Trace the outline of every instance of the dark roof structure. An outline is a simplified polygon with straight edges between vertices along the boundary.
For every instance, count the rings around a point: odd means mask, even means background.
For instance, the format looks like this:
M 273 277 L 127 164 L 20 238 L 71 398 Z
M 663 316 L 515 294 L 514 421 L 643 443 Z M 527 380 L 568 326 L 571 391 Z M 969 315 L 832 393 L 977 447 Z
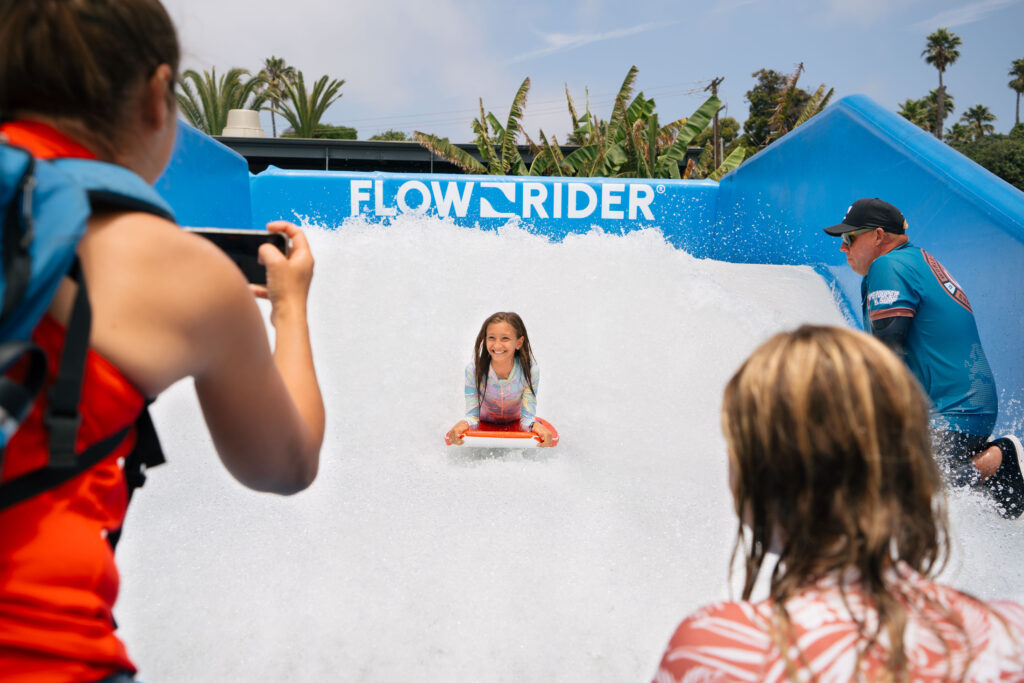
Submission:
M 284 169 L 295 169 L 340 171 L 462 174 L 462 169 L 438 157 L 416 142 L 284 138 L 222 137 L 215 138 L 247 159 L 250 172 L 257 174 L 271 165 Z M 455 145 L 477 158 L 481 158 L 475 144 L 465 143 Z M 519 145 L 518 150 L 528 166 L 534 159 L 527 145 Z M 698 157 L 702 148 L 689 148 L 680 169 L 684 169 L 688 159 Z M 561 147 L 563 154 L 568 155 L 578 147 L 566 145 Z

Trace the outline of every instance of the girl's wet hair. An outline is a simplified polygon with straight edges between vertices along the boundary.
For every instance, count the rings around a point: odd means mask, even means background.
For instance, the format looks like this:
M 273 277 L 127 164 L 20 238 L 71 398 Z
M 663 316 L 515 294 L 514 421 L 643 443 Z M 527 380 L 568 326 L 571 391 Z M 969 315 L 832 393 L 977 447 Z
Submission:
M 488 326 L 494 323 L 504 322 L 510 325 L 513 329 L 517 338 L 522 337 L 524 341 L 522 347 L 516 351 L 515 355 L 525 375 L 530 391 L 534 391 L 532 380 L 531 367 L 533 356 L 526 328 L 520 316 L 514 312 L 497 312 L 488 317 L 482 325 L 474 344 L 475 376 L 479 395 L 483 397 L 486 387 L 491 358 L 486 347 L 486 338 Z
M 0 118 L 5 120 L 35 114 L 78 121 L 95 134 L 97 144 L 111 149 L 119 142 L 140 83 L 149 78 L 160 64 L 169 64 L 174 78 L 167 97 L 174 102 L 173 84 L 177 79 L 180 51 L 175 29 L 164 7 L 156 0 L 0 0 Z
M 948 529 L 940 474 L 931 452 L 928 401 L 904 363 L 878 341 L 857 331 L 805 325 L 792 332 L 776 335 L 756 349 L 730 380 L 723 395 L 722 422 L 728 446 L 736 509 L 740 522 L 732 558 L 743 548 L 746 572 L 742 598 L 749 599 L 770 550 L 779 554 L 771 573 L 770 594 L 774 604 L 773 637 L 780 647 L 794 642 L 785 602 L 815 579 L 831 572 L 857 569 L 862 586 L 878 614 L 877 627 L 869 632 L 860 624 L 866 650 L 885 631 L 889 642 L 888 667 L 897 680 L 907 677 L 903 635 L 908 616 L 902 597 L 911 589 L 893 578 L 898 561 L 927 576 L 939 571 L 948 554 Z M 787 658 L 791 674 L 795 663 Z

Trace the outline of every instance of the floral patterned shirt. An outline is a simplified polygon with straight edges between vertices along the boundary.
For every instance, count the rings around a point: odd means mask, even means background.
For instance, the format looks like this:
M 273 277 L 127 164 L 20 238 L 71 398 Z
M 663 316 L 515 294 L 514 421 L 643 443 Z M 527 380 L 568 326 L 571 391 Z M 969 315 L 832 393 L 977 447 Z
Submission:
M 984 603 L 954 589 L 928 580 L 902 564 L 898 573 L 907 599 L 908 621 L 904 637 L 908 664 L 908 680 L 925 683 L 959 679 L 963 671 L 965 681 L 1024 681 L 1024 607 L 1011 601 Z M 729 681 L 790 681 L 784 658 L 770 634 L 772 601 L 723 602 L 703 607 L 683 621 L 671 638 L 653 682 L 658 683 L 707 683 Z M 790 648 L 790 661 L 798 664 L 799 680 L 826 683 L 856 680 L 872 681 L 885 678 L 888 637 L 884 633 L 858 663 L 863 641 L 853 617 L 864 620 L 868 633 L 874 629 L 873 612 L 855 583 L 847 583 L 845 604 L 836 573 L 814 583 L 786 603 L 800 651 Z M 950 613 L 966 627 L 969 643 L 950 618 Z M 935 634 L 937 627 L 946 645 Z

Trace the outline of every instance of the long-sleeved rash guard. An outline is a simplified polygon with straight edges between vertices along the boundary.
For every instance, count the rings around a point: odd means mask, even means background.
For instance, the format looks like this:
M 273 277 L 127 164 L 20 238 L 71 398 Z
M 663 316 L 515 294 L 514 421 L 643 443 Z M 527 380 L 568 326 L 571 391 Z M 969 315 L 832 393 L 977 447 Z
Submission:
M 478 428 L 480 421 L 498 424 L 506 424 L 519 421 L 521 431 L 530 431 L 535 419 L 536 393 L 539 388 L 539 369 L 536 363 L 531 363 L 531 371 L 532 391 L 518 359 L 516 359 L 512 370 L 507 379 L 499 379 L 493 369 L 489 368 L 482 401 L 476 383 L 474 362 L 468 365 L 465 372 L 465 390 L 466 412 L 465 419 L 471 428 Z

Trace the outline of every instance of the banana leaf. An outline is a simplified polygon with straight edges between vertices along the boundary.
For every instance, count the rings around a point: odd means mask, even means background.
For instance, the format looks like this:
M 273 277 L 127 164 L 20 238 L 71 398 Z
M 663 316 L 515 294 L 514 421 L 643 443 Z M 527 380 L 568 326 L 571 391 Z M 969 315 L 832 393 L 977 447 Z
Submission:
M 721 101 L 716 96 L 712 95 L 688 118 L 676 137 L 675 141 L 660 157 L 677 163 L 685 158 L 687 146 L 706 128 L 721 105 Z
M 552 136 L 550 143 L 541 129 L 540 135 L 543 146 L 547 151 L 556 175 L 563 176 L 571 176 L 575 174 L 575 168 L 570 164 L 567 161 L 561 150 L 556 138 Z
M 605 177 L 612 177 L 618 175 L 621 168 L 629 162 L 629 156 L 626 150 L 626 146 L 624 141 L 620 141 L 607 147 L 603 155 L 603 163 L 599 165 L 600 171 L 597 175 Z
M 432 153 L 454 164 L 467 173 L 482 174 L 488 174 L 488 169 L 471 155 L 460 148 L 451 144 L 448 138 L 440 138 L 436 136 L 418 131 L 413 131 L 413 138 Z
M 587 145 L 578 148 L 565 158 L 565 162 L 571 166 L 576 171 L 575 175 L 582 177 L 592 176 L 594 168 L 600 159 L 599 149 L 597 145 Z
M 634 65 L 630 67 L 617 95 L 613 107 L 612 116 L 609 122 L 609 131 L 620 130 L 625 134 L 629 130 L 621 128 L 626 118 L 627 103 L 632 93 L 632 88 L 638 72 L 638 68 Z
M 824 92 L 826 85 L 822 83 L 805 106 L 793 127 L 794 129 L 801 125 L 825 108 L 833 95 L 834 89 L 830 89 L 826 95 Z
M 648 118 L 655 111 L 655 100 L 645 98 L 642 92 L 639 92 L 626 111 L 626 120 L 629 126 L 633 126 L 636 121 Z
M 718 168 L 708 176 L 709 179 L 719 181 L 723 175 L 739 166 L 745 157 L 746 151 L 744 147 L 740 146 L 733 150 Z
M 577 130 L 580 126 L 580 120 L 577 114 L 567 83 L 565 85 L 565 90 L 571 121 L 572 130 Z
M 519 172 L 520 168 L 525 169 L 525 165 L 523 162 L 516 146 L 516 140 L 520 127 L 520 121 L 522 117 L 531 80 L 527 76 L 522 83 L 513 99 L 502 137 L 501 161 L 502 169 L 506 173 L 513 169 Z

